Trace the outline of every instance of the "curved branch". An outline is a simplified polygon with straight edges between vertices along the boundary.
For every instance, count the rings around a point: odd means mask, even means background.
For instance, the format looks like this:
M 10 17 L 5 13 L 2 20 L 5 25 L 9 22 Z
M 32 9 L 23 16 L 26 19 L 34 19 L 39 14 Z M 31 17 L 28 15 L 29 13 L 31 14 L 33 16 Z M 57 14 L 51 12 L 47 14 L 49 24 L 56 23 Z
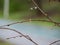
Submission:
M 20 23 L 29 22 L 27 20 L 23 20 L 23 21 L 16 22 L 5 25 L 0 26 L 0 27 L 7 26 L 8 26 Z
M 58 22 L 53 21 L 48 15 L 48 14 L 43 11 L 37 4 L 34 0 L 31 1 L 35 4 L 33 5 L 36 5 L 39 10 L 40 10 L 43 15 L 47 17 L 47 19 L 49 19 L 49 21 L 47 20 L 32 20 L 30 19 L 19 22 L 17 22 L 5 25 L 1 26 L 0 27 L 13 25 L 19 23 L 21 23 L 33 21 L 41 21 L 46 22 L 51 22 L 55 24 L 55 26 L 59 26 L 60 28 L 60 23 Z
M 55 41 L 48 45 L 56 44 L 54 43 L 60 42 L 60 40 L 56 40 L 58 41 Z
M 56 22 L 52 22 L 48 20 L 34 20 L 28 19 L 30 20 L 26 20 L 22 21 L 9 24 L 1 26 L 0 27 L 6 26 L 10 26 L 15 24 L 22 23 L 26 22 L 37 21 L 49 22 L 54 23 L 60 27 L 60 23 Z
M 32 42 L 36 45 L 39 45 L 37 43 L 33 41 L 30 37 L 25 35 L 18 31 L 14 29 L 6 28 L 1 28 L 0 26 L 0 29 L 5 29 L 13 31 L 19 34 Z

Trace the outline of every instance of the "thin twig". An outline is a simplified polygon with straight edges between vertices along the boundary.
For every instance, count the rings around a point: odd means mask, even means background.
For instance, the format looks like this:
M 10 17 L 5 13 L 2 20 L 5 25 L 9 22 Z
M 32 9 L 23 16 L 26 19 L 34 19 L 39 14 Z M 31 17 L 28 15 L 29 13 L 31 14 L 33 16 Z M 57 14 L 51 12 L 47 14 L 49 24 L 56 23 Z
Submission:
M 25 20 L 18 22 L 13 23 L 5 25 L 0 26 L 0 27 L 9 26 L 20 23 L 29 22 L 33 21 L 37 21 L 48 22 L 55 23 L 55 24 L 60 26 L 60 23 L 56 22 L 52 22 L 48 20 L 34 20 L 30 19 L 32 20 Z
M 55 41 L 49 44 L 50 45 L 54 44 L 58 42 L 60 42 L 60 40 L 56 40 L 58 41 Z
M 0 26 L 1 27 L 8 26 L 20 23 L 29 22 L 27 20 L 23 20 L 23 21 L 16 22 L 5 25 Z
M 53 21 L 55 25 L 60 26 L 60 25 L 54 22 L 51 18 L 51 17 L 48 16 L 48 14 L 43 11 L 34 0 L 31 1 L 34 3 L 34 4 L 40 11 L 46 18 L 47 16 L 47 19 L 49 19 L 52 23 Z
M 7 38 L 5 39 L 9 39 L 19 37 L 23 37 L 21 36 L 16 36 Z
M 39 45 L 34 41 L 28 36 L 27 36 L 16 30 L 15 29 L 5 28 L 0 27 L 0 29 L 4 29 L 13 31 L 19 34 L 29 40 L 36 45 Z

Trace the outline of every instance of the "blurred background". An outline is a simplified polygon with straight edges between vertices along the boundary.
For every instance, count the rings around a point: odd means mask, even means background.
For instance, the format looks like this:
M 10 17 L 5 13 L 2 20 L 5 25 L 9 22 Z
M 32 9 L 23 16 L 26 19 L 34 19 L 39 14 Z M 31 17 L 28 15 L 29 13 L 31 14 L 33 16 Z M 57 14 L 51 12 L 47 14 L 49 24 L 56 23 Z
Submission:
M 44 15 L 43 17 L 43 14 L 37 9 L 35 9 L 36 7 L 31 0 L 5 0 L 7 1 L 3 0 L 0 0 L 0 18 L 5 17 L 7 17 L 10 19 L 18 20 L 27 18 L 38 19 L 46 19 Z M 60 13 L 60 0 L 36 0 L 38 1 L 35 0 L 35 1 L 41 9 L 45 12 L 55 21 L 59 21 Z M 5 16 L 5 15 L 6 15 L 7 16 Z M 9 15 L 10 16 L 8 16 L 8 15 Z
M 37 19 L 48 20 L 37 8 L 33 3 L 32 0 L 0 0 L 0 19 L 6 19 L 14 21 L 19 21 L 25 19 L 31 19 L 29 18 L 33 19 Z M 34 0 L 43 11 L 48 14 L 49 18 L 50 16 L 52 20 L 53 18 L 53 21 L 60 22 L 60 0 Z M 46 26 L 46 25 L 50 26 L 48 25 L 54 25 L 50 23 L 38 22 L 32 22 L 35 24 L 39 23 L 37 24 L 40 25 L 38 24 L 42 25 L 41 24 Z M 6 45 L 4 44 L 9 45 L 9 42 L 7 43 L 0 38 L 0 45 Z M 1 21 L 0 20 L 0 22 L 1 22 Z M 60 29 L 59 28 L 59 30 L 60 30 Z

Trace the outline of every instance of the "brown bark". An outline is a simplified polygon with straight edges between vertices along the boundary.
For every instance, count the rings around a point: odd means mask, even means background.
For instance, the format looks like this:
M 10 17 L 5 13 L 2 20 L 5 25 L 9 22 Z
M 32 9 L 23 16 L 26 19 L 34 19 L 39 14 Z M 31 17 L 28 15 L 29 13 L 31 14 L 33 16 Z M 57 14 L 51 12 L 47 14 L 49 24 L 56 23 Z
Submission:
M 60 0 L 58 0 L 59 1 L 60 3 Z
M 41 2 L 42 4 L 41 0 L 35 0 L 36 4 L 41 8 L 42 8 Z M 42 14 L 39 9 L 36 10 L 36 15 L 38 16 L 42 16 L 40 15 Z

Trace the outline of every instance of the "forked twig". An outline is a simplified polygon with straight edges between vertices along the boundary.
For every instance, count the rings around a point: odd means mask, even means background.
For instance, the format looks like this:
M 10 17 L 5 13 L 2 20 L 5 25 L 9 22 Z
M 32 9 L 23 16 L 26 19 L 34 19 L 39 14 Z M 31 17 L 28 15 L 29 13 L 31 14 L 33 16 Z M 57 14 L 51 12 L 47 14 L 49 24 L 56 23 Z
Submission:
M 29 40 L 36 45 L 39 45 L 34 41 L 27 35 L 27 36 L 18 31 L 14 29 L 6 28 L 1 28 L 0 26 L 0 29 L 10 30 L 15 32 L 19 34 Z M 8 37 L 7 39 L 9 39 Z
M 55 25 L 60 26 L 60 24 L 57 23 L 52 20 L 51 17 L 47 16 L 49 15 L 43 11 L 34 0 L 32 0 L 33 3 L 40 11 L 48 20 L 49 18 L 49 21 L 54 23 Z
M 3 29 L 13 31 L 21 35 L 22 36 L 18 36 L 7 38 L 5 39 L 9 39 L 19 37 L 24 37 L 32 42 L 36 45 L 39 45 L 34 41 L 27 35 L 25 35 L 18 31 L 14 29 L 6 28 L 1 28 L 0 26 L 0 29 Z M 54 44 L 60 41 L 60 40 L 56 40 L 58 41 L 55 41 L 49 44 L 50 45 Z
M 54 21 L 49 17 L 47 13 L 45 13 L 37 4 L 34 0 L 31 1 L 34 3 L 34 4 L 41 12 L 44 16 L 47 17 L 47 19 L 49 19 L 49 21 L 48 20 L 32 20 L 30 19 L 30 20 L 28 19 L 28 20 L 24 20 L 20 22 L 15 22 L 15 23 L 7 24 L 7 25 L 0 26 L 0 29 L 10 30 L 15 32 L 19 34 L 20 34 L 19 36 L 11 37 L 10 38 L 6 38 L 6 39 L 16 38 L 16 37 L 24 37 L 36 45 L 39 45 L 35 41 L 32 40 L 31 37 L 28 36 L 28 35 L 24 35 L 24 34 L 22 34 L 22 33 L 14 29 L 10 29 L 10 28 L 4 28 L 4 26 L 10 26 L 10 25 L 13 25 L 18 23 L 30 22 L 30 21 L 43 21 L 43 22 L 51 22 L 51 23 L 54 23 L 55 25 L 60 26 L 60 23 Z M 48 45 L 50 45 L 54 44 L 54 43 L 59 42 L 60 40 L 55 41 Z M 20 35 L 22 35 L 20 36 Z
M 31 1 L 34 3 L 34 4 L 40 11 L 45 17 L 48 17 L 46 18 L 50 20 L 49 21 L 47 20 L 31 20 L 31 19 L 20 21 L 22 22 L 17 22 L 5 25 L 1 26 L 0 27 L 13 25 L 19 23 L 21 23 L 33 21 L 40 21 L 47 22 L 51 22 L 55 24 L 55 26 L 59 26 L 60 28 L 60 23 L 58 22 L 53 21 L 48 15 L 48 14 L 43 11 L 37 4 L 34 0 Z

